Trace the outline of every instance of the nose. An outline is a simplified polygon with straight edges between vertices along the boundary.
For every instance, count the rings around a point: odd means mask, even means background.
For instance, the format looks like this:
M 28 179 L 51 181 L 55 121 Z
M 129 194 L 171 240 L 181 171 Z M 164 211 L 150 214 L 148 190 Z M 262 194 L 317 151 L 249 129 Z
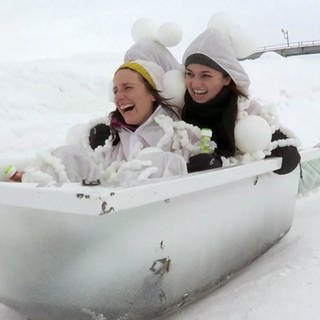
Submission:
M 122 90 L 117 90 L 114 94 L 114 99 L 115 103 L 120 102 L 124 97 L 124 95 Z
M 200 78 L 195 76 L 189 80 L 189 87 L 193 88 L 197 88 L 201 87 L 202 82 Z

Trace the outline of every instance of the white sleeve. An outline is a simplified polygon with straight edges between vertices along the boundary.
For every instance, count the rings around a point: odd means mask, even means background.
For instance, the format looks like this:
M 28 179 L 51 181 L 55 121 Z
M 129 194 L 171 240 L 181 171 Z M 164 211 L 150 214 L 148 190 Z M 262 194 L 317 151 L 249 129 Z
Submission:
M 35 160 L 26 169 L 21 182 L 30 182 L 51 183 L 56 182 L 60 183 L 69 182 L 80 182 L 84 179 L 92 181 L 100 178 L 101 174 L 100 168 L 89 156 L 83 148 L 76 146 L 63 146 L 54 150 L 50 153 L 44 154 L 39 154 Z

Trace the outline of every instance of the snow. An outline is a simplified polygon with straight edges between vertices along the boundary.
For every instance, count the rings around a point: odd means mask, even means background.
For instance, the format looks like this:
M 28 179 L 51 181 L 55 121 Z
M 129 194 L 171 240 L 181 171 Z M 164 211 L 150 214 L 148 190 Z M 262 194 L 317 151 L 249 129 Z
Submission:
M 121 63 L 121 57 L 106 53 L 102 55 L 83 55 L 57 60 L 48 59 L 36 61 L 5 64 L 0 65 L 0 128 L 1 144 L 0 155 L 9 157 L 16 154 L 32 155 L 37 151 L 52 146 L 57 146 L 64 143 L 67 129 L 74 125 L 94 118 L 103 116 L 114 107 L 110 101 L 108 87 L 115 67 Z
M 129 12 L 110 4 L 110 10 L 100 10 L 103 2 L 95 1 L 95 6 L 78 5 L 58 1 L 46 6 L 40 0 L 29 4 L 11 1 L 4 4 L 0 11 L 2 22 L 0 41 L 5 44 L 0 55 L 0 161 L 15 157 L 28 156 L 32 157 L 38 152 L 64 144 L 68 130 L 79 123 L 84 123 L 106 115 L 114 107 L 109 98 L 109 86 L 114 70 L 122 61 L 124 52 L 130 45 L 130 27 L 141 11 L 139 4 Z M 168 320 L 226 319 L 231 320 L 258 320 L 277 319 L 318 319 L 320 312 L 318 300 L 320 293 L 320 236 L 317 227 L 320 223 L 319 212 L 320 192 L 298 199 L 294 222 L 290 232 L 275 246 L 225 285 L 200 301 L 184 308 L 181 312 L 171 316 Z M 274 53 L 268 53 L 255 60 L 248 60 L 241 62 L 251 78 L 251 95 L 262 103 L 275 105 L 282 124 L 299 136 L 303 149 L 313 146 L 320 141 L 319 121 L 320 117 L 320 54 L 284 58 Z M 278 23 L 287 16 L 287 10 L 281 3 L 275 13 L 271 5 L 256 15 L 244 10 L 242 14 L 256 24 L 261 14 L 276 13 L 275 18 Z M 0 304 L 0 319 L 13 320 L 25 320 L 27 318 Z M 307 1 L 308 5 L 302 5 L 300 11 L 312 9 L 317 16 L 319 11 L 316 1 Z M 187 25 L 193 25 L 186 17 L 184 7 L 178 20 L 185 22 L 183 32 L 189 31 Z M 168 16 L 174 18 L 180 3 L 176 0 L 168 10 Z M 128 35 L 121 41 L 109 31 L 117 32 L 122 29 Z M 193 9 L 195 14 L 206 23 L 210 15 Z M 174 52 L 179 58 L 187 44 L 183 42 Z M 304 18 L 305 22 L 314 26 L 313 30 L 319 30 L 315 20 Z M 267 27 L 269 34 L 274 34 L 275 26 Z M 59 6 L 65 8 L 58 20 Z M 89 19 L 82 20 L 86 14 L 95 22 L 88 23 Z M 20 27 L 24 23 L 29 25 L 28 31 Z M 242 5 L 247 8 L 251 1 L 243 1 Z M 300 14 L 299 6 L 291 4 L 294 9 Z M 265 36 L 267 31 L 260 29 L 261 36 Z M 224 10 L 222 3 L 218 2 L 217 7 Z M 294 25 L 289 20 L 288 24 L 292 31 Z M 47 22 L 51 23 L 57 28 L 49 28 Z M 155 11 L 143 8 L 151 15 Z M 191 33 L 183 36 L 189 40 Z M 12 30 L 13 37 L 7 30 Z M 156 12 L 162 11 L 157 7 Z

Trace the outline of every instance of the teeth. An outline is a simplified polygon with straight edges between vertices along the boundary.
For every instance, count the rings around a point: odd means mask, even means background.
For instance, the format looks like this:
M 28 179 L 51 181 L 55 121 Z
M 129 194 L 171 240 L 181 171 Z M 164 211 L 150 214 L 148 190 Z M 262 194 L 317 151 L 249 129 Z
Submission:
M 121 105 L 119 106 L 121 110 L 124 110 L 132 107 L 135 106 L 131 104 L 127 104 L 125 105 Z
M 204 94 L 208 91 L 206 90 L 193 90 L 195 94 L 200 94 L 198 95 L 203 94 Z

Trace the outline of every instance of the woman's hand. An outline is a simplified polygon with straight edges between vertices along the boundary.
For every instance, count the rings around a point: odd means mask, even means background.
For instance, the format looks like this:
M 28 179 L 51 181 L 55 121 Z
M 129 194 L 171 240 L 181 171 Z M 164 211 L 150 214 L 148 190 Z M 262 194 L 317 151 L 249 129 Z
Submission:
M 24 173 L 23 171 L 16 171 L 14 175 L 9 179 L 9 181 L 14 182 L 22 182 L 22 177 Z
M 221 157 L 214 152 L 215 153 L 209 154 L 205 153 L 201 153 L 197 155 L 193 156 L 189 159 L 189 163 L 187 163 L 188 172 L 191 173 L 191 172 L 200 171 L 217 168 L 222 167 L 222 162 Z

